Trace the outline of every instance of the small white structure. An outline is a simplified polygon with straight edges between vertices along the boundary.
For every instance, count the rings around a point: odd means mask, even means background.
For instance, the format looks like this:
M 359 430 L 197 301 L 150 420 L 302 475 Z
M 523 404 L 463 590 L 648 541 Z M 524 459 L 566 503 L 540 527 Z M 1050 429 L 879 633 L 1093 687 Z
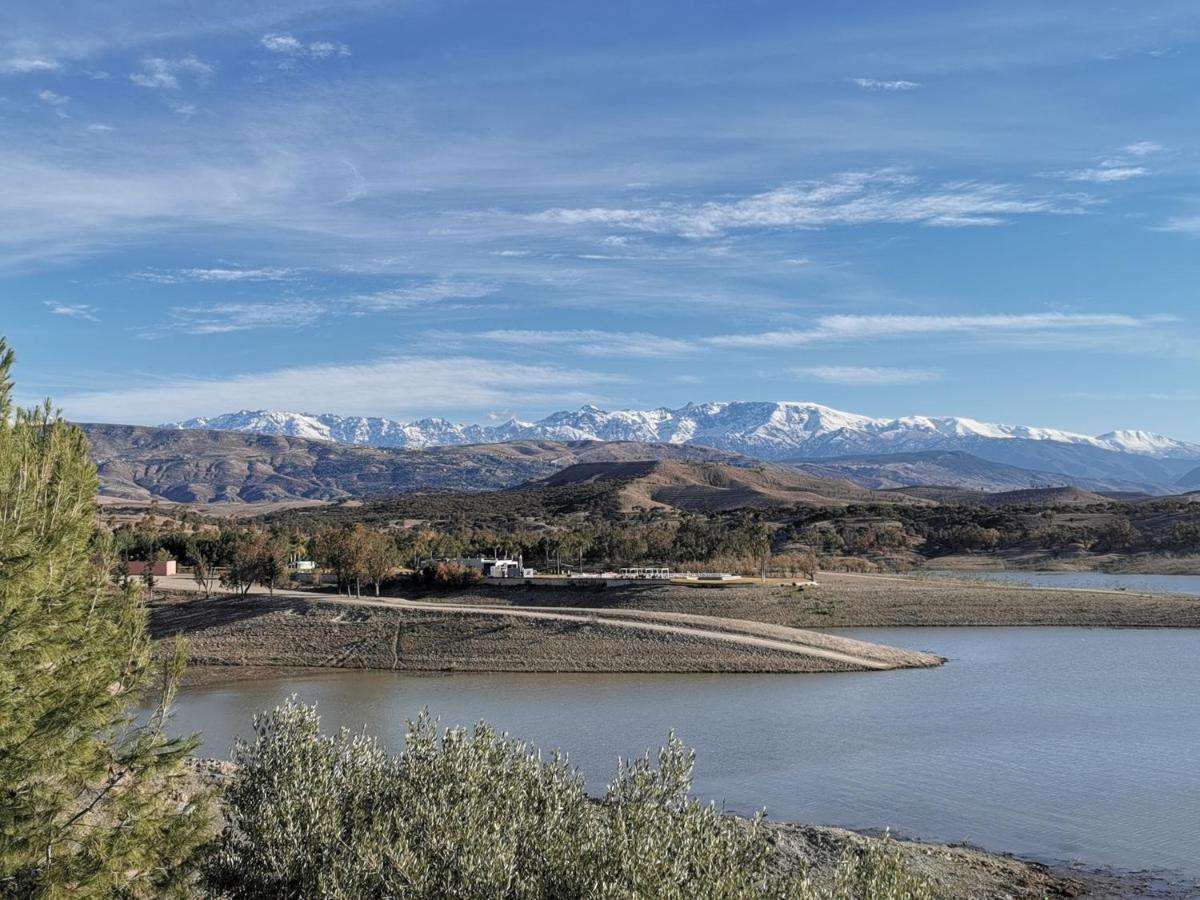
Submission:
M 669 580 L 671 577 L 670 569 L 666 567 L 628 567 L 619 570 L 618 577 L 625 579 L 631 579 L 638 580 L 642 579 Z
M 293 562 L 293 567 L 296 572 L 303 573 L 310 573 L 314 571 L 316 567 L 315 561 L 310 560 L 304 560 L 300 559 Z

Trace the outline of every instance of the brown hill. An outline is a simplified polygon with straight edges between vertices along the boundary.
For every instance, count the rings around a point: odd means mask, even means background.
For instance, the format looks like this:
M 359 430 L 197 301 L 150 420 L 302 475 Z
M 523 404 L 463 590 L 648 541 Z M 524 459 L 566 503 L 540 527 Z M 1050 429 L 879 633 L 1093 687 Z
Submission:
M 531 441 L 409 450 L 366 448 L 298 438 L 215 431 L 164 429 L 122 425 L 82 424 L 92 445 L 92 456 L 100 475 L 102 496 L 140 503 L 156 498 L 182 503 L 278 503 L 302 499 L 328 501 L 393 494 L 431 488 L 470 491 L 494 490 L 541 478 L 572 464 L 588 461 L 610 462 L 654 458 L 715 461 L 735 465 L 750 462 L 733 453 L 688 445 L 585 441 L 577 442 Z
M 844 480 L 815 477 L 786 466 L 768 465 L 734 467 L 727 464 L 655 460 L 649 461 L 575 464 L 529 487 L 556 487 L 611 482 L 618 493 L 620 508 L 626 511 L 641 508 L 672 508 L 693 511 L 713 512 L 748 507 L 762 508 L 795 505 L 838 506 L 864 502 L 921 503 L 920 499 L 871 491 Z

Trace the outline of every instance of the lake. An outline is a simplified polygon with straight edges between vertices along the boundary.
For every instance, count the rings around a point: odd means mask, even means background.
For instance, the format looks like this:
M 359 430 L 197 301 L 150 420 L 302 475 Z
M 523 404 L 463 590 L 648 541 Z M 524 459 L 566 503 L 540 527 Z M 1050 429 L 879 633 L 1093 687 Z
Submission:
M 866 828 L 889 827 L 906 836 L 948 841 L 966 840 L 991 850 L 1126 869 L 1154 868 L 1200 877 L 1200 631 L 1057 628 L 840 629 L 853 637 L 937 652 L 951 660 L 941 669 L 819 675 L 492 675 L 417 676 L 382 672 L 344 671 L 199 688 L 183 692 L 177 704 L 177 727 L 205 732 L 207 755 L 226 756 L 237 734 L 246 734 L 254 711 L 273 706 L 292 693 L 319 704 L 326 727 L 365 725 L 392 747 L 402 745 L 405 720 L 427 706 L 446 723 L 469 724 L 481 718 L 547 749 L 563 748 L 599 791 L 615 769 L 616 758 L 659 747 L 672 727 L 697 751 L 696 793 L 743 814 L 764 806 L 771 818 Z
M 1007 570 L 1003 571 L 930 571 L 924 574 L 970 580 L 995 581 L 1039 587 L 1120 590 L 1139 592 L 1170 593 L 1200 596 L 1200 575 L 1164 575 L 1107 573 L 1091 571 L 1069 572 L 1047 572 Z

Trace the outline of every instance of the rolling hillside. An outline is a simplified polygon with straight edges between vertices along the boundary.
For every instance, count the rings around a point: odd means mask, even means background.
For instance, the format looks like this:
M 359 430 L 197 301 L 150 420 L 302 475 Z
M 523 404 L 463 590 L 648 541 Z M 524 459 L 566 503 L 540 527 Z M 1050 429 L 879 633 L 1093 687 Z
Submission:
M 663 460 L 630 462 L 586 462 L 573 465 L 525 488 L 550 488 L 574 485 L 613 484 L 621 510 L 668 508 L 700 512 L 716 512 L 749 507 L 764 508 L 796 505 L 841 506 L 851 503 L 880 502 L 922 502 L 917 498 L 874 492 L 844 480 L 817 477 L 783 466 L 771 465 L 736 467 L 724 464 Z
M 301 499 L 329 501 L 403 493 L 419 489 L 494 490 L 542 478 L 578 462 L 605 462 L 660 458 L 718 462 L 733 466 L 751 462 L 731 453 L 688 445 L 584 441 L 575 442 L 529 441 L 410 450 L 359 447 L 318 440 L 217 431 L 161 429 L 135 426 L 86 424 L 82 426 L 92 445 L 92 456 L 99 470 L 102 496 L 142 502 L 155 498 L 182 503 L 267 503 Z

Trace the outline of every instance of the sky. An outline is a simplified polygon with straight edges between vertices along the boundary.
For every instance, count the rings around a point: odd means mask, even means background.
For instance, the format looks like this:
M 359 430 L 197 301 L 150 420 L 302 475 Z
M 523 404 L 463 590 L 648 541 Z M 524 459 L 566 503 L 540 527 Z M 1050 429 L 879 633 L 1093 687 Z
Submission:
M 1133 427 L 1200 441 L 1200 5 L 1168 2 L 741 2 L 346 2 L 9 0 L 0 7 L 0 331 L 18 351 L 18 396 L 31 403 L 49 395 L 73 419 L 153 424 L 247 408 L 482 422 L 582 406 L 647 408 L 717 400 L 803 400 L 875 416 L 953 415 L 1094 433 Z

